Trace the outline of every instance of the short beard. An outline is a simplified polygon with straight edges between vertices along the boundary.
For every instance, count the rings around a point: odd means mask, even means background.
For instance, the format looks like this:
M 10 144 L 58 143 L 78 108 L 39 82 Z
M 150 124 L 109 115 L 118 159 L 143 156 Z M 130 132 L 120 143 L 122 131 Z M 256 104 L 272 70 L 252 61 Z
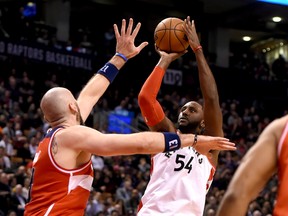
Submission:
M 192 133 L 196 133 L 197 131 L 198 126 L 199 128 L 199 123 L 193 122 L 195 123 L 190 123 L 187 125 L 178 125 L 178 128 L 181 133 L 185 134 Z

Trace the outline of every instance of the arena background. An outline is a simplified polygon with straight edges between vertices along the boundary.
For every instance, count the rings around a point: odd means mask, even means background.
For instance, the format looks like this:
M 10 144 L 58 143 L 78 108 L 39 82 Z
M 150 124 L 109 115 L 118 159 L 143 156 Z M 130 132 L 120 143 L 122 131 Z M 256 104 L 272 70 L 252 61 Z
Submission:
M 8 215 L 9 210 L 15 210 L 18 215 L 23 215 L 21 211 L 11 204 L 10 198 L 15 192 L 15 187 L 17 183 L 24 187 L 24 179 L 29 178 L 29 165 L 33 157 L 33 138 L 41 136 L 46 125 L 37 109 L 41 97 L 47 89 L 56 85 L 65 86 L 77 94 L 86 82 L 115 52 L 115 42 L 112 24 L 119 24 L 122 18 L 133 18 L 135 22 L 141 22 L 142 26 L 136 42 L 148 41 L 149 45 L 136 57 L 127 63 L 91 114 L 86 124 L 103 132 L 112 132 L 129 133 L 147 130 L 140 113 L 137 101 L 137 95 L 144 81 L 150 73 L 159 58 L 154 50 L 153 31 L 158 22 L 166 17 L 175 16 L 183 19 L 188 15 L 194 19 L 201 39 L 201 43 L 217 82 L 223 114 L 225 135 L 237 143 L 240 149 L 235 153 L 224 153 L 220 155 L 219 166 L 211 189 L 207 197 L 206 216 L 209 209 L 215 210 L 240 160 L 268 123 L 288 111 L 287 22 L 287 6 L 251 0 L 230 1 L 226 0 L 192 0 L 154 0 L 93 0 L 70 1 L 60 0 L 32 1 L 0 0 L 0 7 L 0 122 L 1 130 L 11 122 L 18 135 L 11 138 L 14 149 L 13 153 L 5 153 L 11 162 L 11 167 L 6 168 L 1 161 L 1 187 L 3 182 L 2 173 L 8 174 L 10 192 L 8 196 L 0 196 L 0 209 L 4 215 Z M 121 157 L 98 157 L 95 161 L 95 181 L 93 185 L 93 200 L 99 204 L 88 208 L 87 215 L 135 215 L 135 210 L 149 177 L 149 156 L 136 155 Z M 170 118 L 175 120 L 178 113 L 176 107 L 185 99 L 201 99 L 194 55 L 190 50 L 181 60 L 172 64 L 165 78 L 159 96 Z M 277 178 L 273 177 L 269 184 L 251 205 L 247 216 L 259 211 L 264 215 L 271 215 L 277 186 Z M 131 180 L 129 200 L 123 200 L 118 192 L 122 190 L 127 178 Z M 278 23 L 271 21 L 273 16 L 282 16 L 282 21 Z M 251 36 L 251 41 L 243 41 L 242 36 Z M 5 140 L 1 132 L 1 146 Z M 24 121 L 27 115 L 29 121 Z

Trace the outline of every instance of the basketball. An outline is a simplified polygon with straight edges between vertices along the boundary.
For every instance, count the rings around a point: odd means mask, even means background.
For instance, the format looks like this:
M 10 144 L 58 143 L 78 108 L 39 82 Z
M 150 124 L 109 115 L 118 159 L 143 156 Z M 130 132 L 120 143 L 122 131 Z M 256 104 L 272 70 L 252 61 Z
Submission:
M 183 25 L 184 21 L 178 18 L 174 17 L 168 17 L 170 18 L 166 18 L 159 22 L 155 29 L 154 34 L 154 40 L 157 48 L 168 53 L 177 52 L 182 52 L 186 50 L 188 48 L 189 44 L 188 39 L 183 28 Z

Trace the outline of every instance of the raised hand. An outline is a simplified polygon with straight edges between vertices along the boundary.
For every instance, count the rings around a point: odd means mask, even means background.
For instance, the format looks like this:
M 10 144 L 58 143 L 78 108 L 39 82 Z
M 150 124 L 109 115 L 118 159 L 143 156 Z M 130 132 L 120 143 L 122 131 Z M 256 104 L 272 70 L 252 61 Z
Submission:
M 124 55 L 127 59 L 129 59 L 135 56 L 140 53 L 140 52 L 144 47 L 148 45 L 147 41 L 141 43 L 139 46 L 135 46 L 134 42 L 137 35 L 141 26 L 141 25 L 140 21 L 133 30 L 133 19 L 131 18 L 130 17 L 129 22 L 127 29 L 126 28 L 126 20 L 122 18 L 122 24 L 120 34 L 116 24 L 113 25 L 116 39 L 116 53 L 120 53 Z
M 189 16 L 187 16 L 187 17 L 184 21 L 183 27 L 187 37 L 189 41 L 189 44 L 191 48 L 194 52 L 198 50 L 196 49 L 202 48 L 200 44 L 199 38 L 197 33 L 195 25 L 194 20 L 191 21 Z
M 189 51 L 185 50 L 185 51 L 178 53 L 168 53 L 159 49 L 156 45 L 155 43 L 154 47 L 155 45 L 155 51 L 159 54 L 160 58 L 158 63 L 158 67 L 159 66 L 166 71 L 166 70 L 169 66 L 171 63 L 172 62 L 179 58 L 183 55 Z

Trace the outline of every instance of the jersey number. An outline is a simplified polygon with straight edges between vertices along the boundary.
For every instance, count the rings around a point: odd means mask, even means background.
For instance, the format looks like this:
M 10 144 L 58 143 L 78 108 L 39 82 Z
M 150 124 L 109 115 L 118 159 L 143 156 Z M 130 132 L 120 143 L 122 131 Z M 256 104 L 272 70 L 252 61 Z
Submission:
M 191 157 L 187 163 L 185 165 L 185 155 L 177 154 L 176 157 L 176 161 L 175 159 L 176 164 L 179 164 L 179 166 L 175 168 L 174 167 L 174 171 L 179 171 L 183 169 L 187 169 L 188 171 L 188 173 L 190 173 L 192 169 L 192 162 L 194 158 L 192 155 Z

